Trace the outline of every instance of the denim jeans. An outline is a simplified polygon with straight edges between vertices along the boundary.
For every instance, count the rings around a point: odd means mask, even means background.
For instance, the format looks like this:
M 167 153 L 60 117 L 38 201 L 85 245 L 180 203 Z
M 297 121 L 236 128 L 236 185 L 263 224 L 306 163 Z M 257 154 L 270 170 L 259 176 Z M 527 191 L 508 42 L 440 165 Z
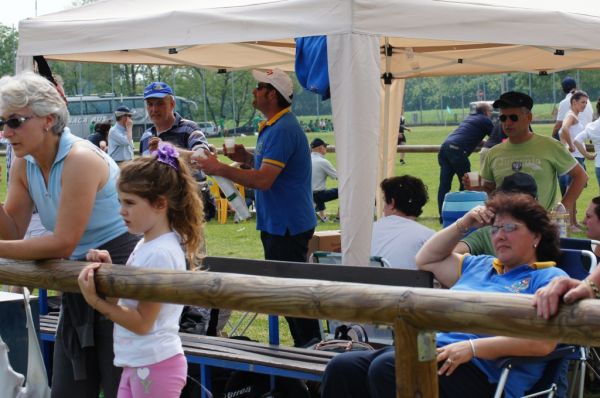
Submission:
M 438 154 L 438 162 L 440 166 L 440 173 L 438 193 L 438 208 L 441 219 L 442 209 L 442 205 L 446 194 L 450 191 L 454 175 L 456 175 L 459 181 L 461 191 L 465 189 L 462 183 L 462 178 L 464 174 L 471 171 L 471 165 L 468 156 L 470 155 L 456 145 L 443 143 Z

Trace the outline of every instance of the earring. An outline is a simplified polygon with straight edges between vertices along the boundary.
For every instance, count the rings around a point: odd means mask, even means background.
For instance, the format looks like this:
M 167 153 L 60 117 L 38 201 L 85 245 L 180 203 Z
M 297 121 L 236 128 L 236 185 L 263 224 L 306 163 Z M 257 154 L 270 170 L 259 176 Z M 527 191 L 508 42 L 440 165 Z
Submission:
M 537 248 L 537 243 L 534 243 L 533 246 L 533 248 Z

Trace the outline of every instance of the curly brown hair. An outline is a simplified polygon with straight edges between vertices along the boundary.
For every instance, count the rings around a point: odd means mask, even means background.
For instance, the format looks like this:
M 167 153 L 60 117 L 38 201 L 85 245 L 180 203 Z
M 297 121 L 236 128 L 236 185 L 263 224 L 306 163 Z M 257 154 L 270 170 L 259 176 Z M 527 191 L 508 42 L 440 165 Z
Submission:
M 138 158 L 123 165 L 118 182 L 118 189 L 123 192 L 134 194 L 147 200 L 154 205 L 161 197 L 166 199 L 168 208 L 167 215 L 171 228 L 179 234 L 185 249 L 189 264 L 193 264 L 198 254 L 198 250 L 202 243 L 204 224 L 204 218 L 203 203 L 199 196 L 196 182 L 192 176 L 188 167 L 182 159 L 176 158 L 178 170 L 167 164 L 157 161 L 155 154 Z
M 551 221 L 547 212 L 537 201 L 528 194 L 520 193 L 497 192 L 486 201 L 486 206 L 492 208 L 496 215 L 503 214 L 508 215 L 524 223 L 531 232 L 540 234 L 541 238 L 536 250 L 536 256 L 538 261 L 551 261 L 558 262 L 560 255 L 560 246 L 559 233 L 557 225 Z

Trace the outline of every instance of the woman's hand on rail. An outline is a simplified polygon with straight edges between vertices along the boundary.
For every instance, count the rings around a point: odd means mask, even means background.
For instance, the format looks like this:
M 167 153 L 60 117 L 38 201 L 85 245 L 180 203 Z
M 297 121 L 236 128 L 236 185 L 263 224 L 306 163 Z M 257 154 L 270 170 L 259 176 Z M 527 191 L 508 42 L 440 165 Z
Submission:
M 557 313 L 561 297 L 565 303 L 570 304 L 581 299 L 593 297 L 593 292 L 589 286 L 584 282 L 572 278 L 564 277 L 556 277 L 546 286 L 537 290 L 533 298 L 532 304 L 537 310 L 537 314 L 545 319 L 548 319 Z
M 112 260 L 108 251 L 104 250 L 90 249 L 86 255 L 86 260 L 92 262 L 108 263 L 112 263 Z

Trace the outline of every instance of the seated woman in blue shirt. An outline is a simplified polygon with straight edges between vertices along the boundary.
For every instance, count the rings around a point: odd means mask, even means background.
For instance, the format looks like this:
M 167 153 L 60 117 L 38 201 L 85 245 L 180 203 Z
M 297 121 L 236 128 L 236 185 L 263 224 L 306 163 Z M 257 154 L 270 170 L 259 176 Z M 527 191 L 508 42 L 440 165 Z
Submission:
M 498 193 L 488 200 L 485 207 L 476 207 L 452 225 L 437 233 L 425 243 L 416 256 L 417 265 L 419 269 L 433 272 L 436 279 L 453 290 L 516 293 L 533 293 L 556 276 L 566 275 L 563 271 L 555 267 L 560 254 L 557 227 L 551 223 L 545 209 L 528 194 Z M 556 342 L 516 338 L 451 332 L 437 334 L 437 349 L 439 397 L 492 397 L 502 370 L 496 367 L 495 359 L 508 356 L 544 356 L 555 350 Z M 396 397 L 395 384 L 394 347 L 390 347 L 375 351 L 357 351 L 337 356 L 328 364 L 323 381 L 323 398 L 342 397 L 346 398 L 359 397 Z M 477 228 L 491 224 L 492 241 L 497 257 L 483 255 L 479 256 L 461 255 L 453 252 L 453 248 L 470 228 Z M 541 375 L 546 365 L 542 362 L 513 367 L 506 386 L 506 397 L 521 396 L 534 385 Z

